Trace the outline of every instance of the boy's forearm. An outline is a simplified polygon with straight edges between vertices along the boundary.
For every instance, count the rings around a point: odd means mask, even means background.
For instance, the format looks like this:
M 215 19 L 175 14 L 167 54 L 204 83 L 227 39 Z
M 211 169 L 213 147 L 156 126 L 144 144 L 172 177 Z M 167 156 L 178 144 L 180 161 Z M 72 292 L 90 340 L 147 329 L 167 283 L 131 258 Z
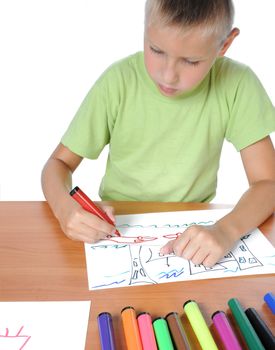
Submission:
M 267 219 L 275 210 L 275 181 L 269 180 L 263 180 L 252 185 L 244 194 L 231 212 L 216 223 L 220 227 L 223 232 L 230 234 L 237 240 L 251 230 L 257 227 Z
M 66 207 L 66 202 L 72 201 L 68 194 L 71 188 L 72 182 L 72 173 L 68 166 L 60 160 L 56 159 L 50 158 L 47 162 L 42 172 L 42 187 L 44 195 L 56 217 L 58 218 L 62 209 Z

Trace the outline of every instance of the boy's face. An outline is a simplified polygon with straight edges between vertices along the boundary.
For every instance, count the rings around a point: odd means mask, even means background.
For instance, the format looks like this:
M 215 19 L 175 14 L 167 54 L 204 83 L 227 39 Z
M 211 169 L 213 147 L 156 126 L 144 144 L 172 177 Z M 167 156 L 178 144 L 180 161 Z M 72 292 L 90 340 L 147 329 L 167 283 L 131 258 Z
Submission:
M 169 97 L 173 97 L 189 91 L 196 87 L 202 81 L 209 71 L 218 55 L 220 49 L 217 38 L 213 34 L 203 35 L 200 28 L 194 28 L 185 32 L 180 31 L 176 26 L 159 26 L 151 24 L 145 27 L 144 48 L 144 54 L 145 64 L 148 74 L 155 83 L 162 94 Z

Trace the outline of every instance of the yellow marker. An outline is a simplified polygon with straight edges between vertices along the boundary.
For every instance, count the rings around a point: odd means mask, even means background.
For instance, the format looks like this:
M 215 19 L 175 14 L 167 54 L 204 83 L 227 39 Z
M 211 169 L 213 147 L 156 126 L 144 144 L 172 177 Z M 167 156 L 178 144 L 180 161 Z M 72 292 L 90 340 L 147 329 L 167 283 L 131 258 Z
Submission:
M 199 308 L 197 303 L 196 302 L 192 300 L 188 300 L 188 301 L 184 303 L 183 307 L 186 314 L 194 332 L 203 350 L 218 350 L 218 348 L 211 334 L 209 329 Z

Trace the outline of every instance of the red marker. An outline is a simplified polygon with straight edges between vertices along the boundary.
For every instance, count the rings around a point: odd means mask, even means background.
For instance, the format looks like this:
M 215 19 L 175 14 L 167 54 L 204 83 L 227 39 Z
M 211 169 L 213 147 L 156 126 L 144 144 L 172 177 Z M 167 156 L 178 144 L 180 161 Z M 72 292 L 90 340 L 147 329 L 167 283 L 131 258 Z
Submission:
M 105 221 L 114 226 L 114 222 L 108 217 L 108 215 L 95 205 L 89 197 L 77 186 L 75 188 L 70 191 L 70 195 L 86 210 L 95 215 L 104 221 Z M 115 233 L 117 236 L 121 236 L 118 230 L 116 230 Z

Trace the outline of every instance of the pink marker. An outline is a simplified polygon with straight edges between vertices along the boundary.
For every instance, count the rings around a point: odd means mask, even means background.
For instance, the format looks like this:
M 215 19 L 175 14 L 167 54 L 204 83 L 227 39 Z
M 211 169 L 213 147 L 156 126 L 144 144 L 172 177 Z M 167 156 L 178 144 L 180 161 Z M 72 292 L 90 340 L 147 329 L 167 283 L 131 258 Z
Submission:
M 242 347 L 241 347 L 237 338 L 230 324 L 228 319 L 223 311 L 216 311 L 212 316 L 213 323 L 221 339 L 225 349 L 228 350 L 242 350 Z
M 143 350 L 158 350 L 158 348 L 156 344 L 156 341 L 153 328 L 152 323 L 151 315 L 146 312 L 142 312 L 144 313 L 140 313 L 137 317 L 138 325 L 141 339 L 143 348 Z

